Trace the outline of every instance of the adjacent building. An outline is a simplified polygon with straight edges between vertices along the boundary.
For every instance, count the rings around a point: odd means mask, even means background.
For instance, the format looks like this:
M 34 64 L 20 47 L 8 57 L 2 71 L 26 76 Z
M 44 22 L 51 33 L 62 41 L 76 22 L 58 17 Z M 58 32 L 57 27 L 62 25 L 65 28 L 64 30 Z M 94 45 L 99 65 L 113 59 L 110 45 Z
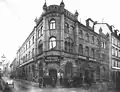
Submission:
M 118 34 L 118 30 L 113 30 L 112 26 L 111 28 L 111 33 L 109 35 L 109 63 L 110 61 L 109 65 L 111 72 L 111 79 L 116 83 L 117 80 L 118 82 L 117 78 L 120 77 L 120 34 Z

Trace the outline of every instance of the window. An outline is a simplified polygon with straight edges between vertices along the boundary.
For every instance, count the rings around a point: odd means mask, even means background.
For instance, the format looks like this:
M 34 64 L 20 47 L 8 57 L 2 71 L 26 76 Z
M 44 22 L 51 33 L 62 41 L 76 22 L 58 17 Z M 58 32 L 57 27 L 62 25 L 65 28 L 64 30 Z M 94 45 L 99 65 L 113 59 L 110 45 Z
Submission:
M 83 45 L 81 44 L 79 44 L 79 50 L 78 48 L 79 54 L 83 54 Z
M 89 41 L 89 34 L 87 32 L 86 36 L 86 40 Z
M 99 45 L 99 38 L 97 38 L 97 45 Z
M 54 19 L 53 18 L 50 22 L 50 29 L 55 29 L 55 24 L 56 24 Z
M 114 38 L 112 36 L 112 42 L 114 45 Z
M 70 28 L 70 34 L 72 34 L 73 36 L 74 28 L 72 25 Z
M 30 40 L 29 42 L 29 49 L 30 47 Z
M 34 57 L 34 47 L 32 50 L 32 57 Z
M 112 47 L 112 55 L 115 55 L 114 51 L 114 47 Z
M 89 47 L 86 46 L 85 52 L 87 57 L 88 55 L 89 57 Z
M 65 33 L 69 33 L 69 27 L 68 23 L 65 23 Z
M 30 52 L 29 50 L 28 58 L 30 59 Z
M 118 52 L 118 57 L 120 57 L 120 49 Z
M 43 51 L 43 44 L 41 40 L 39 43 L 38 50 L 40 51 L 38 51 L 40 55 Z
M 118 56 L 117 53 L 118 55 L 117 51 L 117 47 L 115 50 L 115 56 Z
M 52 37 L 48 40 L 50 41 L 49 44 L 49 48 L 51 49 L 56 47 L 56 38 L 54 37 Z
M 79 30 L 79 34 L 80 38 L 83 38 L 83 35 L 82 30 Z
M 34 35 L 32 39 L 33 45 L 34 43 Z
M 92 43 L 94 43 L 94 36 L 92 36 Z
M 95 55 L 95 51 L 92 47 L 91 51 L 93 59 Z
M 43 35 L 43 26 L 41 26 L 41 35 Z
M 28 57 L 27 58 L 27 53 L 26 56 L 26 61 Z
M 27 43 L 26 45 L 26 51 L 27 49 Z
M 73 42 L 71 38 L 66 38 L 65 41 L 65 51 L 69 52 L 73 52 L 73 48 L 74 48 Z
M 43 34 L 43 26 L 41 26 L 38 30 L 38 37 L 41 37 Z

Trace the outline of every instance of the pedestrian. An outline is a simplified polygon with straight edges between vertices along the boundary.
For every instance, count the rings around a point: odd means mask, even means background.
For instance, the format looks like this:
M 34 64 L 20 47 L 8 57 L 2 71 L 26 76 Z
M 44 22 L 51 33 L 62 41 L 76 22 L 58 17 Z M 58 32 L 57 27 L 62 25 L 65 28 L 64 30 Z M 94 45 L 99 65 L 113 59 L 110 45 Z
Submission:
M 39 80 L 39 86 L 41 89 L 42 85 L 42 77 L 39 77 L 38 82 Z
M 55 87 L 55 79 L 56 78 L 52 77 L 52 86 Z
M 60 76 L 60 85 L 62 85 L 62 80 L 63 80 L 62 76 Z

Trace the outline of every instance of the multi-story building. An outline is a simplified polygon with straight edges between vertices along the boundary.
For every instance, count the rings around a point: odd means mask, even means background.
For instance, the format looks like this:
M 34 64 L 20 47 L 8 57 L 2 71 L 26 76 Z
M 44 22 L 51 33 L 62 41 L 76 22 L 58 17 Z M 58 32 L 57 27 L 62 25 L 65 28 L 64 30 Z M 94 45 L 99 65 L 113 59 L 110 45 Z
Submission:
M 36 40 L 35 42 L 36 38 L 36 29 L 34 26 L 33 30 L 22 45 L 19 49 L 17 53 L 16 60 L 18 68 L 17 67 L 18 75 L 18 76 L 24 79 L 32 80 L 32 78 L 34 75 L 34 71 L 33 67 L 34 67 L 33 61 L 35 61 L 35 57 L 34 59 L 36 52 L 35 53 L 36 49 L 35 51 L 36 47 Z M 31 76 L 29 76 L 30 73 Z
M 94 26 L 95 22 L 91 19 L 87 19 L 86 22 L 86 26 L 79 22 L 78 19 L 78 14 L 77 10 L 74 14 L 65 9 L 65 5 L 63 1 L 58 5 L 52 5 L 48 6 L 47 7 L 46 2 L 43 7 L 43 12 L 41 16 L 37 19 L 38 18 L 35 19 L 36 25 L 31 33 L 23 44 L 18 51 L 17 54 L 18 69 L 20 78 L 37 81 L 39 77 L 48 76 L 53 76 L 57 79 L 61 76 L 65 77 L 65 76 L 69 77 L 76 76 L 81 76 L 84 78 L 90 76 L 92 79 L 94 81 L 101 78 L 101 76 L 105 78 L 108 78 L 107 72 L 108 68 L 106 63 L 103 62 L 107 62 L 106 60 L 105 53 L 101 54 L 101 53 L 106 51 L 105 46 L 106 36 L 104 35 L 99 34 L 94 31 Z
M 120 33 L 119 35 L 117 31 L 119 30 L 113 30 L 112 26 L 111 29 L 111 31 L 109 35 L 109 66 L 111 73 L 111 80 L 114 80 L 112 81 L 116 83 L 117 80 L 118 82 L 117 78 L 120 77 Z

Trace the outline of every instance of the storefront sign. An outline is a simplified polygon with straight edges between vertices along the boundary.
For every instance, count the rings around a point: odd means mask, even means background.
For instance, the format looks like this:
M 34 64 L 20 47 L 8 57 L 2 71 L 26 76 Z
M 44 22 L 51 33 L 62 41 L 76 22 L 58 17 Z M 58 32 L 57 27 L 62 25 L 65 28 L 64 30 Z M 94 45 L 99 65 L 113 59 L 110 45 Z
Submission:
M 45 62 L 54 62 L 59 61 L 59 58 L 57 57 L 45 57 Z

